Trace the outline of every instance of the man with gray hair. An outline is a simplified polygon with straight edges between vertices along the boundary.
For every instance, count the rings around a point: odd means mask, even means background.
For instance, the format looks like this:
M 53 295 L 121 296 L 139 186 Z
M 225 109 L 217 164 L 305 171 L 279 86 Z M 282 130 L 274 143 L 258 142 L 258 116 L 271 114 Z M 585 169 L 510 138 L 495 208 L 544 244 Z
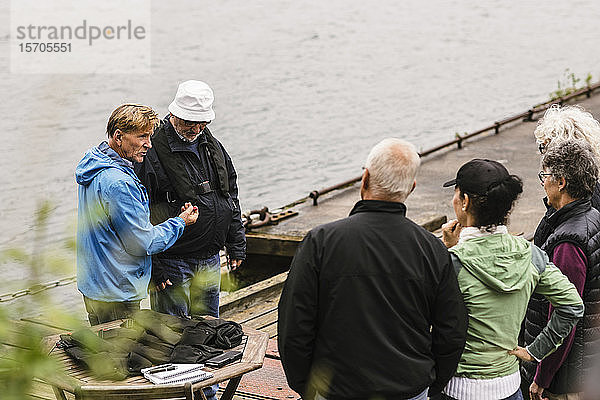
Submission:
M 378 143 L 369 154 L 361 183 L 361 198 L 347 218 L 317 227 L 309 232 L 296 252 L 279 304 L 278 329 L 280 354 L 289 385 L 306 399 L 425 399 L 440 392 L 455 371 L 465 343 L 467 316 L 448 252 L 440 240 L 407 218 L 404 202 L 416 185 L 415 177 L 420 163 L 419 157 L 412 145 L 402 140 L 390 138 Z

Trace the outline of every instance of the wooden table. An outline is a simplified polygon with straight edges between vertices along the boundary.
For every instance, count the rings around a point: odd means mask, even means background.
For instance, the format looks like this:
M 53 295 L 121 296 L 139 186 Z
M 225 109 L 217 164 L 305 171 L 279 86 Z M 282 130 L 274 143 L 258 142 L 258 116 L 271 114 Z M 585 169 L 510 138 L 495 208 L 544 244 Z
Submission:
M 64 367 L 65 376 L 58 378 L 46 379 L 47 383 L 51 385 L 58 400 L 67 400 L 67 393 L 73 394 L 77 400 L 106 399 L 124 399 L 131 400 L 154 399 L 184 399 L 191 400 L 195 398 L 206 399 L 201 388 L 229 380 L 220 400 L 231 400 L 243 375 L 248 372 L 258 369 L 262 367 L 269 337 L 267 333 L 248 328 L 243 328 L 245 339 L 235 350 L 243 351 L 243 355 L 241 360 L 217 369 L 205 368 L 213 373 L 215 377 L 196 383 L 157 385 L 153 384 L 142 376 L 134 376 L 121 381 L 102 381 L 91 376 L 89 370 L 76 364 L 72 358 L 62 350 L 54 346 L 60 338 L 58 334 L 44 338 L 44 345 L 52 356 L 57 358 Z M 89 328 L 95 331 L 102 329 L 112 329 L 120 326 L 123 320 L 117 320 Z

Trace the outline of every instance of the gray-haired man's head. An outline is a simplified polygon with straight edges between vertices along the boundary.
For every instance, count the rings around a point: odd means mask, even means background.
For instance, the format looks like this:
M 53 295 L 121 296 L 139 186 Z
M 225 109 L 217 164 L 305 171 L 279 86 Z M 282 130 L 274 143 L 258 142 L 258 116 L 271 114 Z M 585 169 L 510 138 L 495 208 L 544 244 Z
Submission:
M 375 145 L 367 157 L 361 190 L 361 197 L 364 199 L 381 200 L 399 202 L 404 202 L 415 186 L 415 180 L 416 174 L 420 165 L 420 158 L 413 145 L 405 140 L 394 138 L 387 138 Z

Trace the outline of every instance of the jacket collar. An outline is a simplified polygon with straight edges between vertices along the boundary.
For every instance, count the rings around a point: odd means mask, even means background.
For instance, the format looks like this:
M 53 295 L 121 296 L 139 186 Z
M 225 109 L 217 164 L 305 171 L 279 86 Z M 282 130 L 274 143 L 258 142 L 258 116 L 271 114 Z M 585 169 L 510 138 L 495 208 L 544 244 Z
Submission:
M 461 229 L 459 236 L 459 244 L 469 239 L 477 238 L 482 237 L 489 236 L 495 234 L 508 234 L 508 228 L 504 225 L 497 225 L 488 230 L 484 227 L 465 227 Z
M 401 214 L 402 216 L 406 216 L 406 206 L 402 203 L 377 200 L 359 200 L 355 205 L 350 213 L 352 215 L 363 212 L 384 212 Z
M 547 217 L 547 222 L 554 228 L 558 227 L 560 224 L 576 215 L 583 213 L 587 211 L 591 208 L 591 199 L 580 199 L 572 202 L 566 205 L 560 209 L 556 211 Z
M 133 163 L 130 161 L 123 158 L 115 151 L 108 145 L 107 141 L 103 141 L 98 145 L 98 149 L 105 154 L 112 160 L 120 166 L 126 167 L 133 170 Z

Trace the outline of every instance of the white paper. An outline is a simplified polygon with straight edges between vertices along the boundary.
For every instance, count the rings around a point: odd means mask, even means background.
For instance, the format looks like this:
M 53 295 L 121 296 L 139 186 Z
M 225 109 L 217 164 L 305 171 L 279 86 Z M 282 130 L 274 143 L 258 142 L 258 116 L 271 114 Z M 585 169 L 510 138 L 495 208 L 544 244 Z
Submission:
M 166 364 L 143 369 L 141 371 L 146 379 L 150 380 L 153 384 L 166 384 L 192 382 L 192 383 L 201 381 L 214 377 L 213 373 L 203 370 L 204 364 Z

